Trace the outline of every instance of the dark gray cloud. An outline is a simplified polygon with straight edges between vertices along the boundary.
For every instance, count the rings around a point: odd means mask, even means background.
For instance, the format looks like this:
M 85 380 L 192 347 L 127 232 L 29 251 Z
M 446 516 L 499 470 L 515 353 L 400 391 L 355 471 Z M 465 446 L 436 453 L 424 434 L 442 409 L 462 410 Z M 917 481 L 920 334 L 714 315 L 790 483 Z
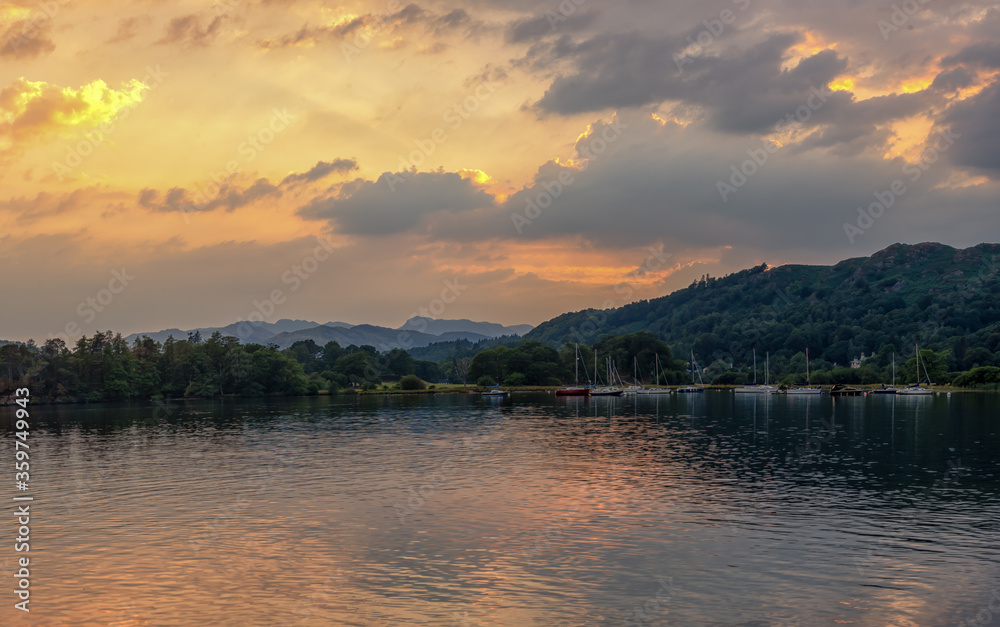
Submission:
M 343 186 L 336 195 L 317 197 L 297 212 L 306 219 L 330 221 L 338 233 L 358 235 L 386 235 L 420 229 L 427 217 L 437 214 L 452 214 L 494 207 L 494 198 L 457 173 L 437 172 L 421 173 L 403 172 L 385 174 L 376 181 L 358 180 Z
M 208 199 L 201 193 L 178 187 L 170 188 L 162 197 L 159 191 L 149 188 L 142 189 L 137 196 L 137 201 L 140 206 L 154 211 L 207 212 L 222 208 L 232 212 L 267 197 L 280 198 L 286 190 L 301 185 L 316 182 L 334 173 L 346 173 L 357 169 L 358 165 L 355 159 L 336 158 L 328 162 L 320 161 L 306 172 L 289 174 L 276 185 L 272 183 L 266 178 L 259 178 L 246 186 L 241 186 L 234 180 L 227 181 L 221 185 L 215 184 L 216 189 Z
M 976 80 L 976 75 L 963 67 L 958 67 L 942 72 L 936 76 L 930 88 L 946 93 L 953 93 L 958 90 L 966 88 L 974 84 Z
M 1000 109 L 1000 80 L 996 80 L 977 95 L 952 105 L 943 116 L 943 124 L 950 127 L 960 138 L 955 141 L 952 156 L 956 164 L 985 170 L 992 178 L 1000 178 Z
M 565 16 L 557 11 L 550 11 L 545 14 L 534 17 L 518 20 L 508 25 L 505 31 L 505 38 L 508 43 L 514 43 L 533 42 L 544 38 L 576 32 L 583 32 L 595 25 L 599 15 L 598 11 L 589 11 L 585 12 L 581 10 Z
M 223 184 L 215 194 L 209 199 L 184 188 L 176 187 L 169 189 L 160 202 L 159 193 L 154 190 L 144 189 L 139 194 L 138 201 L 141 206 L 158 211 L 197 212 L 208 212 L 221 208 L 231 212 L 251 204 L 265 197 L 281 197 L 282 191 L 263 177 L 244 188 L 231 183 Z
M 358 165 L 356 159 L 342 159 L 338 158 L 328 162 L 319 162 L 308 171 L 289 175 L 282 180 L 281 185 L 285 185 L 305 182 L 313 182 L 321 179 L 332 173 L 346 173 L 358 169 Z
M 855 256 L 898 241 L 922 241 L 931 237 L 964 245 L 980 241 L 984 232 L 1000 232 L 1000 215 L 995 210 L 997 186 L 950 187 L 950 153 L 920 166 L 883 158 L 880 151 L 858 151 L 846 158 L 819 147 L 808 149 L 785 147 L 767 155 L 761 140 L 656 121 L 647 113 L 635 113 L 621 122 L 595 122 L 577 145 L 576 162 L 586 164 L 582 169 L 551 161 L 540 167 L 533 182 L 498 203 L 455 174 L 438 173 L 418 174 L 391 190 L 385 178 L 377 181 L 358 180 L 344 186 L 336 197 L 318 199 L 300 211 L 304 217 L 329 220 L 337 232 L 361 235 L 406 234 L 459 244 L 494 241 L 571 242 L 595 248 L 617 250 L 662 243 L 671 251 L 701 251 L 731 247 L 745 251 L 821 251 L 836 258 Z M 858 207 L 869 207 L 878 191 L 883 197 L 896 180 L 907 189 L 852 242 L 843 226 L 858 224 Z M 723 198 L 719 182 L 736 186 Z M 733 178 L 733 168 L 743 168 L 750 176 Z M 614 137 L 620 127 L 620 136 L 603 144 L 598 139 Z M 763 163 L 746 165 L 755 154 Z M 957 221 L 955 215 L 976 217 Z
M 992 69 L 1000 69 L 1000 42 L 991 41 L 989 42 L 979 42 L 965 48 L 956 54 L 947 56 L 942 59 L 942 66 L 964 65 Z
M 801 38 L 792 34 L 776 34 L 746 50 L 732 51 L 726 56 L 683 56 L 680 66 L 673 61 L 674 55 L 683 54 L 686 42 L 676 37 L 650 38 L 637 33 L 601 35 L 578 44 L 562 40 L 544 50 L 536 50 L 533 54 L 543 54 L 555 61 L 569 58 L 576 70 L 556 78 L 536 105 L 541 112 L 567 115 L 625 107 L 637 107 L 671 100 L 705 107 L 715 127 L 734 133 L 767 132 L 786 115 L 806 103 L 815 89 L 822 89 L 847 67 L 847 61 L 831 50 L 825 50 L 803 60 L 791 70 L 781 69 L 789 50 Z M 849 104 L 849 97 L 835 96 L 836 104 L 823 106 L 828 110 Z

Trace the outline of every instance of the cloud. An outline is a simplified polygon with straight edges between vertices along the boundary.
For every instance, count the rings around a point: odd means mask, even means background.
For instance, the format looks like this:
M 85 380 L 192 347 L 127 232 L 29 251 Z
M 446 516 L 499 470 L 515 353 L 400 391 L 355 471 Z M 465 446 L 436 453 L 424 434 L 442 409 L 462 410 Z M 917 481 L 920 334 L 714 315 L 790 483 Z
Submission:
M 175 187 L 168 190 L 160 202 L 160 193 L 147 187 L 139 192 L 137 202 L 143 207 L 158 211 L 197 212 L 206 212 L 221 208 L 231 212 L 267 197 L 281 198 L 282 191 L 265 178 L 259 178 L 247 187 L 240 187 L 233 183 L 228 182 L 220 186 L 213 198 L 207 200 L 199 194 L 193 194 L 185 188 Z
M 119 20 L 118 27 L 114 35 L 104 43 L 113 44 L 123 43 L 132 40 L 138 33 L 140 28 L 151 22 L 150 16 L 135 16 L 137 17 L 123 18 Z
M 132 107 L 142 101 L 143 93 L 150 87 L 135 79 L 123 84 L 120 90 L 109 88 L 103 80 L 96 80 L 77 89 L 63 88 L 40 81 L 29 81 L 22 77 L 0 91 L 0 152 L 7 152 L 33 141 L 39 141 L 54 135 L 66 135 L 93 128 L 112 120 L 125 109 Z
M 599 14 L 594 11 L 566 16 L 552 12 L 535 17 L 520 19 L 508 25 L 505 31 L 505 38 L 508 43 L 514 43 L 535 42 L 543 38 L 559 35 L 561 36 L 569 32 L 580 32 L 594 25 Z
M 732 51 L 726 56 L 686 57 L 680 68 L 670 60 L 689 45 L 679 37 L 650 37 L 637 33 L 600 34 L 578 44 L 563 39 L 530 54 L 550 64 L 569 61 L 576 70 L 556 77 L 536 106 L 541 112 L 567 115 L 676 101 L 705 107 L 717 128 L 739 133 L 766 132 L 785 115 L 804 103 L 816 88 L 823 88 L 847 67 L 847 61 L 831 50 L 824 50 L 802 60 L 792 69 L 783 69 L 789 50 L 802 39 L 798 35 L 779 33 L 745 50 Z
M 51 21 L 45 14 L 39 13 L 29 19 L 17 20 L 10 23 L 6 29 L 0 29 L 0 58 L 9 57 L 18 60 L 36 57 L 55 51 L 55 45 L 51 38 Z
M 332 173 L 346 173 L 358 169 L 357 161 L 353 159 L 342 159 L 338 158 L 328 162 L 320 161 L 307 172 L 288 175 L 281 183 L 282 186 L 290 184 L 305 182 L 313 182 L 321 179 Z
M 493 207 L 495 202 L 492 196 L 457 173 L 440 172 L 420 173 L 403 172 L 397 174 L 387 173 L 375 181 L 359 180 L 343 185 L 336 195 L 317 197 L 298 211 L 298 215 L 310 220 L 326 220 L 331 222 L 337 232 L 344 234 L 377 236 L 404 232 L 419 228 L 426 218 L 436 215 L 447 215 Z
M 986 170 L 992 178 L 1000 178 L 1000 113 L 1000 80 L 996 80 L 977 95 L 952 105 L 943 115 L 943 125 L 950 126 L 955 133 L 960 136 L 955 142 L 952 154 L 955 164 Z
M 230 212 L 251 205 L 264 198 L 281 198 L 285 191 L 298 186 L 316 182 L 333 173 L 345 173 L 358 169 L 357 162 L 353 159 L 336 158 L 328 162 L 320 161 L 306 172 L 289 174 L 277 186 L 265 178 L 261 177 L 246 185 L 240 185 L 240 180 L 234 177 L 220 184 L 215 184 L 216 190 L 209 199 L 203 192 L 194 192 L 182 187 L 172 187 L 164 193 L 151 188 L 145 188 L 139 191 L 136 200 L 140 206 L 150 210 L 166 212 L 209 212 L 220 208 Z
M 969 66 L 991 69 L 1000 69 L 1000 43 L 994 42 L 979 42 L 965 48 L 956 54 L 944 57 L 941 62 L 944 66 L 964 65 Z
M 261 48 L 270 49 L 293 47 L 311 47 L 328 40 L 353 42 L 358 45 L 367 45 L 371 39 L 382 36 L 391 37 L 404 33 L 413 28 L 422 27 L 423 31 L 437 37 L 441 37 L 454 33 L 470 36 L 486 31 L 488 27 L 486 23 L 474 18 L 462 8 L 456 8 L 444 13 L 435 13 L 412 3 L 393 13 L 383 11 L 368 13 L 319 26 L 304 25 L 298 30 L 272 38 L 260 40 L 258 44 Z M 424 47 L 426 51 L 443 50 L 444 42 L 435 42 Z M 398 49 L 405 46 L 401 42 L 395 42 L 383 49 Z
M 163 37 L 156 43 L 161 44 L 179 44 L 186 47 L 204 47 L 212 44 L 221 33 L 227 19 L 226 15 L 217 15 L 208 20 L 203 20 L 202 16 L 195 14 L 190 14 L 174 18 L 170 22 Z M 203 26 L 203 21 L 207 22 Z

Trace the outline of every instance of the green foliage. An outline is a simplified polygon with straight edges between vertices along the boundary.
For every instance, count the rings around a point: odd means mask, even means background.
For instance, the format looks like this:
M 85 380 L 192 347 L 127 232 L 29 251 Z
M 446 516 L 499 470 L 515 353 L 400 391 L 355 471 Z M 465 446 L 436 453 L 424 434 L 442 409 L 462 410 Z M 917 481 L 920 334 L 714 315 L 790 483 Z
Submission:
M 400 379 L 399 384 L 401 390 L 423 390 L 426 386 L 425 382 L 415 375 L 410 374 L 404 376 Z
M 996 389 L 1000 388 L 1000 367 L 987 366 L 975 368 L 956 377 L 952 383 L 957 387 L 987 389 Z
M 524 374 L 518 373 L 512 373 L 511 375 L 507 376 L 503 383 L 508 386 L 522 386 L 527 385 L 527 379 Z
M 477 385 L 481 387 L 491 387 L 497 385 L 496 381 L 492 377 L 488 375 L 483 375 L 477 379 Z
M 720 278 L 704 277 L 689 287 L 660 298 L 632 303 L 616 309 L 588 310 L 562 315 L 540 325 L 523 338 L 556 347 L 569 342 L 591 343 L 609 335 L 623 335 L 644 331 L 671 345 L 678 356 L 685 357 L 693 350 L 700 364 L 731 363 L 734 371 L 753 373 L 752 351 L 756 348 L 759 370 L 768 351 L 774 375 L 804 374 L 804 351 L 810 348 L 812 375 L 849 367 L 852 360 L 866 354 L 869 367 L 849 377 L 842 373 L 837 378 L 879 382 L 892 380 L 891 357 L 896 352 L 898 382 L 915 381 L 915 369 L 905 366 L 915 344 L 942 357 L 927 364 L 934 382 L 945 382 L 949 373 L 979 366 L 1000 365 L 1000 245 L 986 243 L 963 251 L 939 244 L 894 245 L 867 258 L 850 259 L 832 266 L 789 265 L 770 269 L 763 265 Z M 803 356 L 790 363 L 801 352 Z

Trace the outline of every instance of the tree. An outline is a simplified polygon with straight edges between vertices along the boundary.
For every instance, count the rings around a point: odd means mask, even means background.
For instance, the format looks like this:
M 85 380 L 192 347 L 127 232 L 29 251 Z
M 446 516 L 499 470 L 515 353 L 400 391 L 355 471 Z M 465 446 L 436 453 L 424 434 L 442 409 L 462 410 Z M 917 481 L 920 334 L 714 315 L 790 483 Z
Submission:
M 426 388 L 425 382 L 415 375 L 404 375 L 400 380 L 400 389 L 405 390 L 422 390 Z

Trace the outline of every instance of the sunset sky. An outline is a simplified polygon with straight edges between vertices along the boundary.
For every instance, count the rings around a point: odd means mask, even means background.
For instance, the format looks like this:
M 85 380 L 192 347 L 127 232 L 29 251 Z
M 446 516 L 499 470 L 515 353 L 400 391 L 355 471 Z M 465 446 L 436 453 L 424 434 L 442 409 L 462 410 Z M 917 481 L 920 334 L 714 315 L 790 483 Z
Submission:
M 0 1 L 0 339 L 48 339 L 75 322 L 83 333 L 222 326 L 245 318 L 263 304 L 268 321 L 291 318 L 398 326 L 458 283 L 460 293 L 434 317 L 537 324 L 563 312 L 664 295 L 706 273 L 716 276 L 761 263 L 826 263 L 870 254 L 894 242 L 936 241 L 963 247 L 1000 237 L 1000 3 L 939 0 L 860 2 L 791 0 L 486 2 L 471 0 L 406 3 L 230 0 L 222 3 L 60 0 L 5 4 Z M 79 306 L 110 286 L 118 293 L 93 316 Z M 888 206 L 872 219 L 857 212 L 879 201 Z

